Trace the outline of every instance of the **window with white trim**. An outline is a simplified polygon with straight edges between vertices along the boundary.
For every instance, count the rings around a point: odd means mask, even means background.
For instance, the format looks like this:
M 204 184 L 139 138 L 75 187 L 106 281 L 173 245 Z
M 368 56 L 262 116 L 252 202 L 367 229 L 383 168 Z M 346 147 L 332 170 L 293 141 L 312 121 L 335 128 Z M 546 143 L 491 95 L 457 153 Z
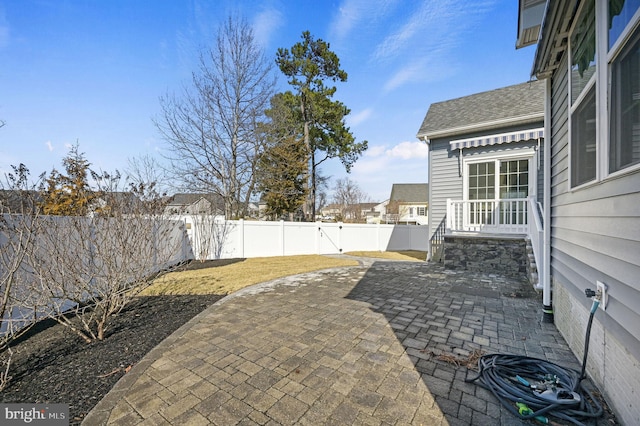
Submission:
M 570 93 L 570 187 L 576 187 L 597 179 L 596 110 L 596 20 L 595 0 L 588 0 L 583 4 L 570 37 L 570 70 L 569 75 Z
M 610 84 L 609 133 L 609 173 L 613 173 L 640 163 L 640 28 L 635 29 L 624 46 L 618 46 L 630 32 L 634 15 L 638 15 L 640 0 L 610 0 L 608 9 L 610 14 L 609 19 L 608 37 Z
M 425 216 L 426 214 L 426 207 L 417 207 L 417 212 L 418 216 Z
M 490 225 L 527 224 L 526 212 L 528 195 L 535 194 L 535 168 L 531 167 L 534 157 L 530 155 L 508 155 L 500 158 L 475 159 L 467 160 L 465 166 L 465 200 L 469 202 L 468 211 L 468 222 L 472 225 Z

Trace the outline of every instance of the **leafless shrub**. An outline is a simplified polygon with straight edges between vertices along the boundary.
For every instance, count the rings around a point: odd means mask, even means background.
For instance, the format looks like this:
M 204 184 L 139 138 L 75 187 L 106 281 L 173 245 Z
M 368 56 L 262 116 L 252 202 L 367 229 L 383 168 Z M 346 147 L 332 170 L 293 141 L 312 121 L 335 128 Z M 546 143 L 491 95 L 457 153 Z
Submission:
M 233 227 L 232 223 L 214 214 L 206 214 L 202 213 L 193 216 L 194 238 L 197 249 L 196 255 L 198 260 L 203 262 L 209 259 L 220 259 L 229 233 Z
M 31 311 L 21 304 L 16 294 L 23 293 L 29 280 L 25 265 L 25 260 L 33 250 L 39 221 L 38 190 L 40 180 L 33 184 L 29 184 L 29 172 L 25 165 L 13 166 L 13 172 L 6 175 L 4 181 L 0 183 L 0 368 L 0 391 L 6 386 L 11 378 L 9 372 L 13 356 L 13 352 L 9 346 L 12 339 L 25 330 L 36 321 Z
M 46 302 L 42 309 L 49 317 L 68 327 L 87 342 L 104 339 L 109 328 L 111 317 L 121 311 L 138 293 L 149 285 L 155 277 L 184 261 L 185 231 L 182 223 L 166 220 L 162 213 L 164 206 L 160 197 L 155 196 L 153 184 L 147 185 L 141 183 L 129 186 L 126 191 L 120 190 L 120 176 L 105 174 L 94 175 L 99 195 L 88 216 L 45 217 L 38 233 L 38 246 L 30 257 L 35 279 L 31 290 L 38 300 Z

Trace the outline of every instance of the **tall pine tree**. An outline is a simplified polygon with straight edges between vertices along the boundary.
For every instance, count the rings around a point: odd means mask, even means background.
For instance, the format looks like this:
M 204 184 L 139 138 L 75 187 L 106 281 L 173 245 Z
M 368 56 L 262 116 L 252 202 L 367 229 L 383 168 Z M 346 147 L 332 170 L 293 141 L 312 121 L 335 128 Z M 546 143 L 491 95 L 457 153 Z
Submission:
M 305 184 L 308 191 L 305 207 L 305 213 L 308 220 L 315 220 L 316 181 L 317 167 L 326 160 L 332 158 L 339 158 L 347 171 L 367 148 L 367 141 L 357 142 L 345 123 L 345 117 L 351 112 L 345 105 L 332 99 L 336 91 L 336 87 L 326 85 L 327 82 L 346 82 L 348 73 L 341 69 L 338 56 L 330 50 L 329 43 L 315 38 L 306 30 L 302 35 L 302 41 L 295 44 L 291 49 L 278 48 L 276 62 L 284 75 L 288 77 L 288 82 L 295 90 L 295 94 L 300 110 L 300 121 L 302 125 L 303 139 L 307 155 L 307 171 L 305 177 Z

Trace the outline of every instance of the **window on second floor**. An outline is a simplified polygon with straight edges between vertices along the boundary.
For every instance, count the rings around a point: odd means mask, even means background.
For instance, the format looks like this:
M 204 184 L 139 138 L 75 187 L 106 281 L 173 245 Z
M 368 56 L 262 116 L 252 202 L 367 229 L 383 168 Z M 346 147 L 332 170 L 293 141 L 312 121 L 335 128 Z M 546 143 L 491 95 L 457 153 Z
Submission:
M 610 87 L 609 130 L 609 174 L 640 163 L 640 29 L 636 27 L 625 46 L 614 50 L 610 52 Z M 640 0 L 623 1 L 617 0 L 610 0 L 609 5 L 610 17 L 609 21 L 608 44 L 610 50 L 620 42 L 618 41 L 624 37 L 626 28 L 630 27 L 633 16 L 637 14 L 640 4 Z
M 570 187 L 576 187 L 596 179 L 597 175 L 597 160 L 596 137 L 597 132 L 596 115 L 596 25 L 595 0 L 590 0 L 584 3 L 570 37 L 570 133 Z

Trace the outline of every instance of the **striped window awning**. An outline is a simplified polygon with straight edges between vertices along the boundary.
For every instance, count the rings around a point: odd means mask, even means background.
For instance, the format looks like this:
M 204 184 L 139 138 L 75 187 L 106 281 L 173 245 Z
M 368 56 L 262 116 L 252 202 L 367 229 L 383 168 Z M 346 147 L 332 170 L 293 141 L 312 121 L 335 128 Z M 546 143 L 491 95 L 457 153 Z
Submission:
M 535 129 L 484 136 L 450 141 L 451 150 L 493 145 L 544 138 L 544 129 L 542 128 Z

